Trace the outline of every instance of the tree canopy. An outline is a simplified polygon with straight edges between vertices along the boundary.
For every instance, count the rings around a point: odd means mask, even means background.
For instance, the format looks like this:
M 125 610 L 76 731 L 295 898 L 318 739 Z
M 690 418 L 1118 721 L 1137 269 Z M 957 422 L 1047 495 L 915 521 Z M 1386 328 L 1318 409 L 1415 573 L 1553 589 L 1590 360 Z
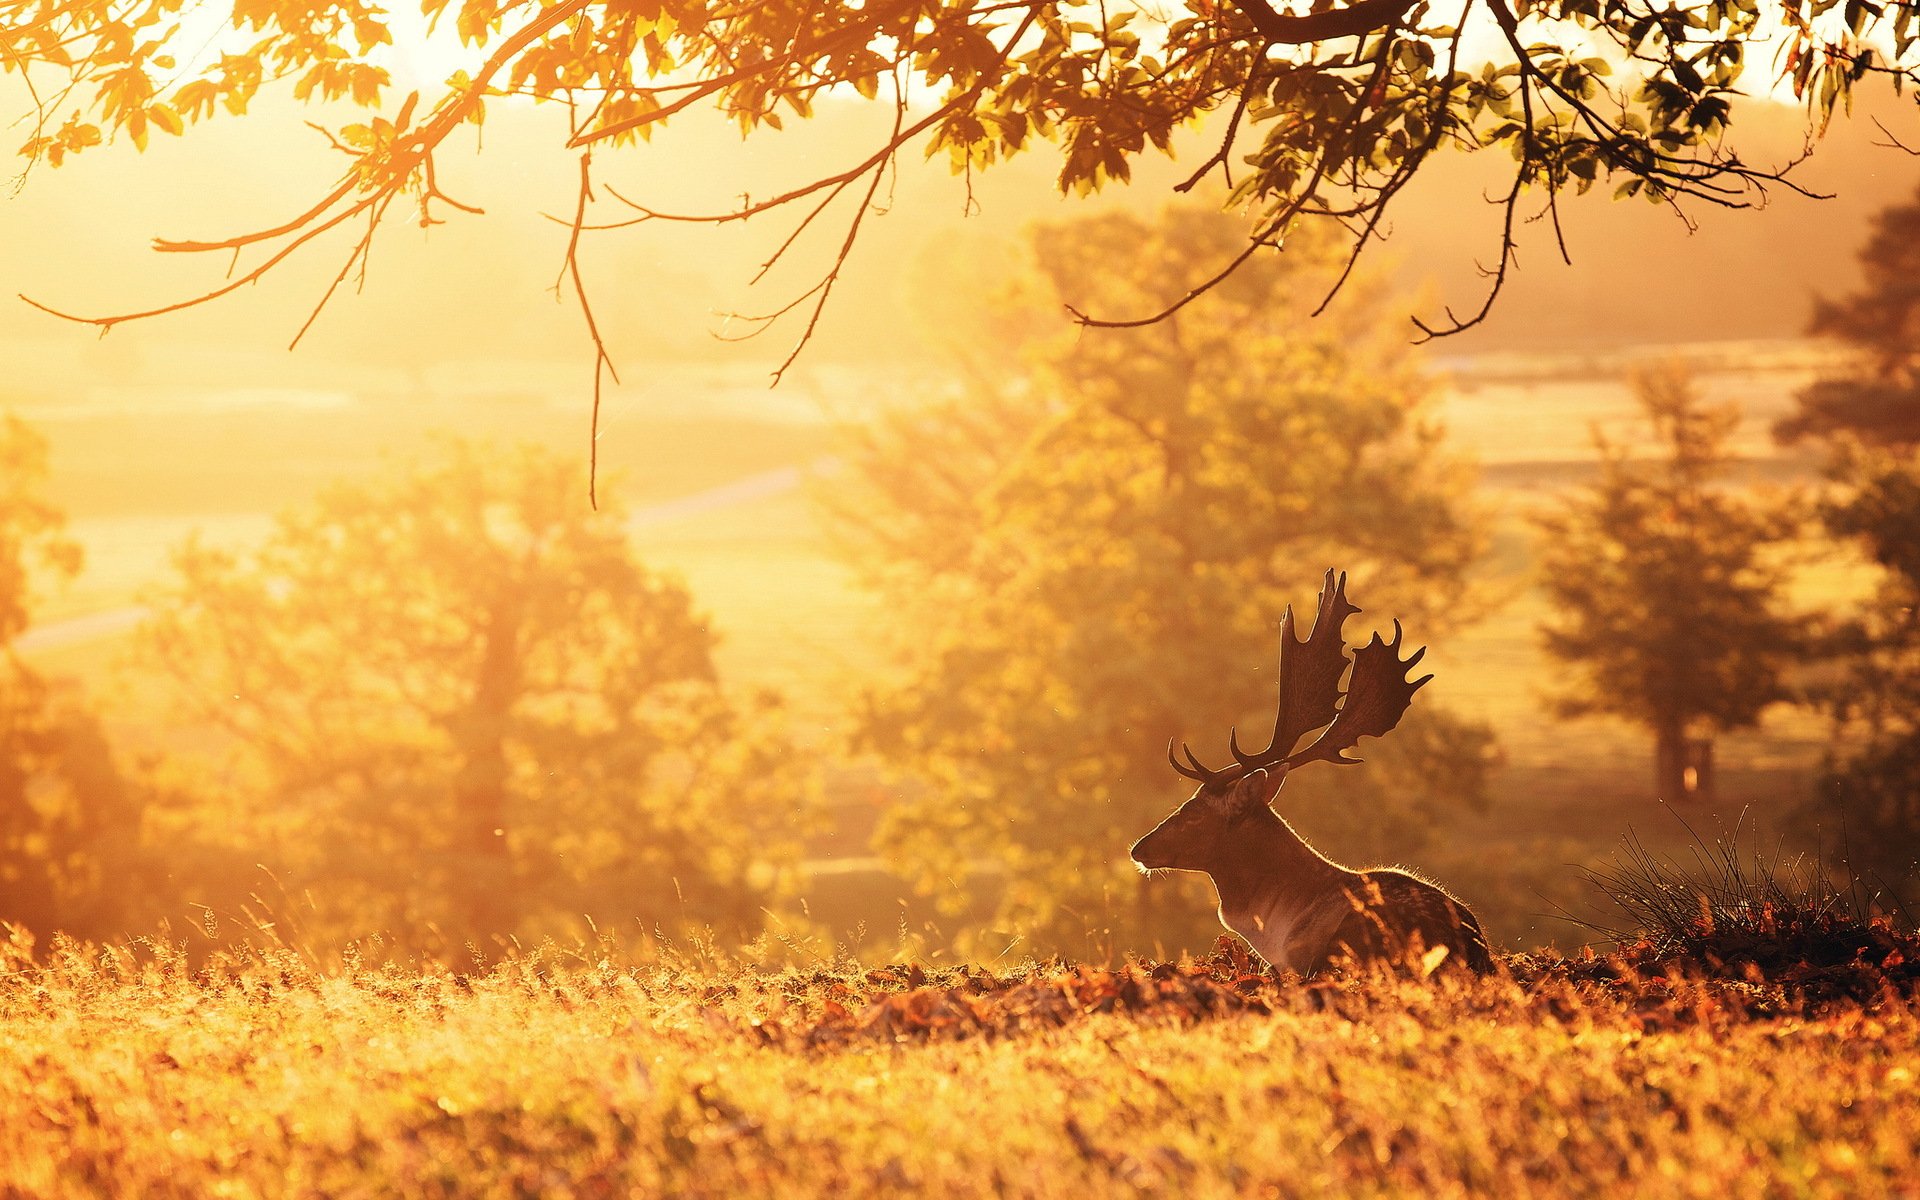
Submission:
M 80 933 L 108 933 L 124 910 L 132 882 L 150 865 L 140 857 L 141 797 L 119 772 L 97 719 L 64 687 L 28 667 L 16 653 L 15 642 L 28 625 L 33 576 L 69 577 L 81 564 L 80 546 L 64 535 L 65 516 L 41 495 L 47 471 L 47 443 L 22 420 L 0 416 L 0 919 L 44 933 L 58 928 Z
M 1084 340 L 1045 336 L 1030 315 L 1090 279 L 1101 297 L 1134 296 L 1179 262 L 1232 245 L 1236 223 L 1208 212 L 1174 208 L 1151 223 L 1119 215 L 1036 230 L 1030 288 L 994 304 L 996 366 L 962 397 L 913 403 L 857 435 L 836 524 L 885 598 L 901 674 L 871 693 L 861 724 L 865 739 L 915 782 L 886 819 L 881 841 L 929 889 L 959 900 L 1000 887 L 999 916 L 1047 949 L 1080 949 L 1124 903 L 1157 909 L 1125 922 L 1136 939 L 1200 937 L 1211 921 L 1163 887 L 1154 905 L 1123 851 L 1190 789 L 1168 767 L 1164 747 L 1175 734 L 1223 757 L 1230 725 L 1270 722 L 1278 621 L 1286 603 L 1309 604 L 1329 563 L 1348 569 L 1377 629 L 1399 616 L 1420 641 L 1441 635 L 1465 618 L 1465 575 L 1484 541 L 1466 492 L 1473 478 L 1447 450 L 1428 406 L 1433 394 L 1401 339 L 1379 334 L 1368 307 L 1294 329 L 1339 264 L 1330 247 L 1263 259 L 1164 327 Z M 1489 748 L 1485 731 L 1423 703 L 1367 767 L 1307 774 L 1287 794 L 1306 830 L 1370 854 L 1388 852 L 1364 833 L 1394 827 L 1391 850 L 1403 853 L 1432 814 L 1478 797 Z M 1008 370 L 1016 346 L 1026 369 Z
M 1350 254 L 1364 250 L 1409 182 L 1444 148 L 1510 157 L 1509 183 L 1494 195 L 1488 293 L 1419 327 L 1441 335 L 1481 321 L 1512 264 L 1515 224 L 1552 208 L 1555 195 L 1600 186 L 1663 203 L 1747 206 L 1792 165 L 1749 163 L 1730 134 L 1736 98 L 1788 85 L 1820 125 L 1869 77 L 1914 78 L 1914 2 L 1729 0 L 1663 5 L 1637 0 L 1357 0 L 1286 8 L 1266 0 L 1193 0 L 1162 6 L 1023 0 L 751 0 L 422 0 L 418 15 L 357 0 L 238 0 L 227 13 L 175 0 L 0 0 L 0 68 L 27 80 L 30 130 L 21 152 L 51 165 L 120 137 L 143 147 L 155 131 L 175 136 L 218 115 L 244 113 L 276 85 L 303 99 L 361 104 L 377 114 L 322 129 L 351 163 L 308 209 L 225 239 L 158 243 L 161 250 L 252 253 L 210 297 L 237 290 L 332 229 L 361 230 L 338 279 L 346 280 L 395 202 L 427 224 L 467 207 L 441 190 L 435 167 L 452 134 L 508 95 L 563 104 L 579 177 L 566 279 L 593 324 L 576 257 L 582 229 L 622 221 L 729 222 L 789 209 L 793 227 L 774 259 L 811 235 L 827 250 L 827 267 L 764 320 L 792 314 L 810 331 L 898 156 L 916 146 L 969 173 L 1045 144 L 1060 154 L 1059 187 L 1082 193 L 1128 177 L 1139 156 L 1168 151 L 1177 132 L 1213 115 L 1218 142 L 1181 188 L 1217 175 L 1220 195 L 1255 214 L 1250 241 L 1173 273 L 1178 283 L 1125 310 L 1070 297 L 1087 322 L 1152 320 L 1309 223 L 1343 227 Z M 718 212 L 667 212 L 595 184 L 594 152 L 642 141 L 695 107 L 716 107 L 752 135 L 846 97 L 886 105 L 892 119 L 865 153 Z M 461 65 L 439 84 L 398 94 L 390 68 L 392 42 L 422 37 L 424 25 Z M 108 325 L 150 312 L 83 318 Z
M 1845 867 L 1912 900 L 1920 888 L 1920 628 L 1920 359 L 1915 340 L 1920 326 L 1920 198 L 1879 213 L 1859 254 L 1863 283 L 1853 294 L 1822 301 L 1810 332 L 1836 340 L 1853 353 L 1798 394 L 1798 409 L 1775 428 L 1782 440 L 1816 438 L 1827 446 L 1829 483 L 1818 508 L 1823 525 L 1837 544 L 1854 549 L 1872 566 L 1873 589 L 1858 606 L 1827 623 L 1824 647 L 1841 669 L 1814 691 L 1835 718 L 1836 742 L 1816 801 L 1807 812 L 1827 830 L 1841 826 Z
M 1641 372 L 1634 383 L 1659 457 L 1649 460 L 1595 433 L 1601 460 L 1599 479 L 1539 519 L 1541 583 L 1557 611 L 1541 630 L 1548 654 L 1575 669 L 1578 679 L 1557 698 L 1567 715 L 1610 714 L 1644 726 L 1657 737 L 1656 780 L 1662 799 L 1677 800 L 1684 794 L 1683 739 L 1751 726 L 1769 706 L 1789 698 L 1784 673 L 1806 644 L 1798 623 L 1783 607 L 1784 565 L 1773 552 L 1794 530 L 1790 514 L 1778 504 L 1738 494 L 1724 485 L 1732 464 L 1725 444 L 1740 420 L 1737 406 L 1707 404 L 1683 367 L 1671 365 Z
M 243 555 L 188 543 L 143 635 L 147 657 L 170 673 L 194 718 L 229 734 L 238 762 L 228 795 L 199 798 L 245 815 L 236 832 L 279 869 L 286 887 L 312 889 L 333 932 L 437 928 L 450 937 L 486 938 L 585 913 L 599 921 L 758 928 L 761 901 L 778 881 L 807 789 L 771 701 L 738 702 L 717 686 L 710 654 L 715 641 L 683 585 L 635 560 L 616 503 L 592 514 L 575 500 L 579 463 L 532 449 L 505 451 L 455 443 L 440 462 L 374 485 L 334 487 L 309 509 L 287 513 L 258 550 Z
M 1854 353 L 1841 371 L 1817 380 L 1797 395 L 1797 410 L 1779 423 L 1775 432 L 1786 441 L 1810 437 L 1853 438 L 1875 445 L 1909 448 L 1920 444 L 1920 197 L 1875 214 L 1867 242 L 1858 253 L 1863 282 L 1852 295 L 1823 299 L 1816 308 L 1809 333 L 1836 341 Z

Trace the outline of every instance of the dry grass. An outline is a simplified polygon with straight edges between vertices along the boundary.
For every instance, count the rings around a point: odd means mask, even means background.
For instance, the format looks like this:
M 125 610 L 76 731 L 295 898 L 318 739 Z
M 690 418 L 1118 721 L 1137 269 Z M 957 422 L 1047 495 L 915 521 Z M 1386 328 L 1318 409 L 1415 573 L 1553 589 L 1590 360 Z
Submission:
M 837 964 L 801 970 L 629 961 L 602 947 L 526 954 L 474 974 L 342 964 L 324 971 L 285 951 L 221 958 L 197 967 L 166 948 L 64 949 L 35 965 L 16 948 L 0 991 L 0 1196 L 702 1196 L 874 1194 L 1089 1196 L 1158 1191 L 1181 1195 L 1911 1195 L 1920 1185 L 1920 1107 L 1911 1102 L 1920 1056 L 1914 973 L 1885 958 L 1860 968 L 1876 978 L 1862 996 L 1633 958 L 1522 957 L 1497 979 L 1274 981 L 1227 948 L 1200 962 L 1103 969 L 1050 963 L 1007 973 Z

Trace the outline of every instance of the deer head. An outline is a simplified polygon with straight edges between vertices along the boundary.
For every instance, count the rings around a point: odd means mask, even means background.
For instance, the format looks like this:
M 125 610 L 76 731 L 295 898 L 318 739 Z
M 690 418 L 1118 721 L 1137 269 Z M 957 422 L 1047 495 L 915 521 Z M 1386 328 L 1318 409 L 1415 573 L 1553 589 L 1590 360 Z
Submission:
M 1228 738 L 1234 764 L 1215 770 L 1203 765 L 1184 742 L 1177 757 L 1171 740 L 1167 757 L 1176 771 L 1201 785 L 1181 807 L 1132 847 L 1131 856 L 1141 868 L 1205 870 L 1236 825 L 1268 808 L 1291 769 L 1317 760 L 1349 765 L 1361 761 L 1345 755 L 1363 736 L 1380 736 L 1393 729 L 1430 675 L 1409 682 L 1406 676 L 1425 654 L 1424 647 L 1401 660 L 1402 631 L 1396 619 L 1392 641 L 1383 641 L 1378 634 L 1351 656 L 1352 676 L 1344 697 L 1339 686 L 1350 665 L 1342 627 L 1346 619 L 1360 610 L 1345 599 L 1345 575 L 1326 572 L 1312 630 L 1304 640 L 1298 639 L 1293 607 L 1286 608 L 1280 625 L 1279 702 L 1269 747 L 1251 754 L 1241 750 L 1235 729 Z M 1303 737 L 1321 731 L 1304 749 L 1296 749 Z

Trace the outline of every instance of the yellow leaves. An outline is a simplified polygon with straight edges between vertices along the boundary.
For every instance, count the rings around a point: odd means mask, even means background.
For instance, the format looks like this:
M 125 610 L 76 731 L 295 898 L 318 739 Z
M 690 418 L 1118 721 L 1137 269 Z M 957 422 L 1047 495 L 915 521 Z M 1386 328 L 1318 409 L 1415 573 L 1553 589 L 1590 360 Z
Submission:
M 393 41 L 389 27 L 384 22 L 369 18 L 362 18 L 354 22 L 355 36 L 361 52 L 365 54 L 378 45 L 391 45 Z
M 351 93 L 356 103 L 366 106 L 370 106 L 378 103 L 380 91 L 389 81 L 389 74 L 384 68 L 362 67 L 353 71 L 351 83 Z
M 152 123 L 170 135 L 179 136 L 184 132 L 184 121 L 177 111 L 171 106 L 163 103 L 154 105 L 147 110 L 147 114 Z
M 55 134 L 33 137 L 21 147 L 20 154 L 31 159 L 44 159 L 50 166 L 59 167 L 68 154 L 102 144 L 104 137 L 101 127 L 93 122 L 83 122 L 75 117 L 69 119 Z
M 491 32 L 499 28 L 499 7 L 491 0 L 466 0 L 456 17 L 455 29 L 463 44 L 476 45 L 483 43 Z
M 172 136 L 179 136 L 184 132 L 185 122 L 179 111 L 172 105 L 165 103 L 154 103 L 127 113 L 122 127 L 138 150 L 145 151 L 149 140 L 149 126 L 155 127 Z M 94 129 L 92 141 L 98 141 L 98 130 Z
M 365 64 L 333 60 L 318 63 L 309 68 L 296 83 L 294 89 L 295 98 L 304 101 L 314 99 L 336 100 L 349 97 L 357 104 L 370 107 L 378 103 L 381 91 L 391 80 L 386 69 Z

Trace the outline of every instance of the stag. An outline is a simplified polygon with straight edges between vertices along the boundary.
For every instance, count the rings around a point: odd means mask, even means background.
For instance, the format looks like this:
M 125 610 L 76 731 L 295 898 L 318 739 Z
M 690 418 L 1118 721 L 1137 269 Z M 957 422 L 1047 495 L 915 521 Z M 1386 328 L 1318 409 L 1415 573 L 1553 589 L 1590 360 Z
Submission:
M 1493 969 L 1492 957 L 1477 919 L 1465 905 L 1434 883 L 1398 868 L 1348 869 L 1321 855 L 1270 807 L 1290 770 L 1315 762 L 1357 764 L 1345 754 L 1364 736 L 1382 736 L 1396 726 L 1416 693 L 1432 676 L 1409 681 L 1407 675 L 1426 653 L 1424 647 L 1401 660 L 1402 631 L 1396 619 L 1391 642 L 1378 635 L 1352 655 L 1350 682 L 1344 695 L 1339 688 L 1349 662 L 1342 625 L 1359 610 L 1345 598 L 1346 576 L 1327 571 L 1313 627 L 1305 641 L 1298 639 L 1291 605 L 1282 617 L 1278 708 L 1270 746 L 1252 754 L 1243 751 L 1233 730 L 1228 742 L 1235 763 L 1217 770 L 1206 767 L 1184 742 L 1177 758 L 1170 740 L 1167 754 L 1175 770 L 1200 785 L 1191 797 L 1131 848 L 1132 859 L 1146 873 L 1162 869 L 1202 871 L 1216 884 L 1221 921 L 1274 967 L 1311 974 L 1339 960 L 1363 964 L 1460 963 L 1480 973 Z M 1319 731 L 1303 749 L 1298 743 Z

